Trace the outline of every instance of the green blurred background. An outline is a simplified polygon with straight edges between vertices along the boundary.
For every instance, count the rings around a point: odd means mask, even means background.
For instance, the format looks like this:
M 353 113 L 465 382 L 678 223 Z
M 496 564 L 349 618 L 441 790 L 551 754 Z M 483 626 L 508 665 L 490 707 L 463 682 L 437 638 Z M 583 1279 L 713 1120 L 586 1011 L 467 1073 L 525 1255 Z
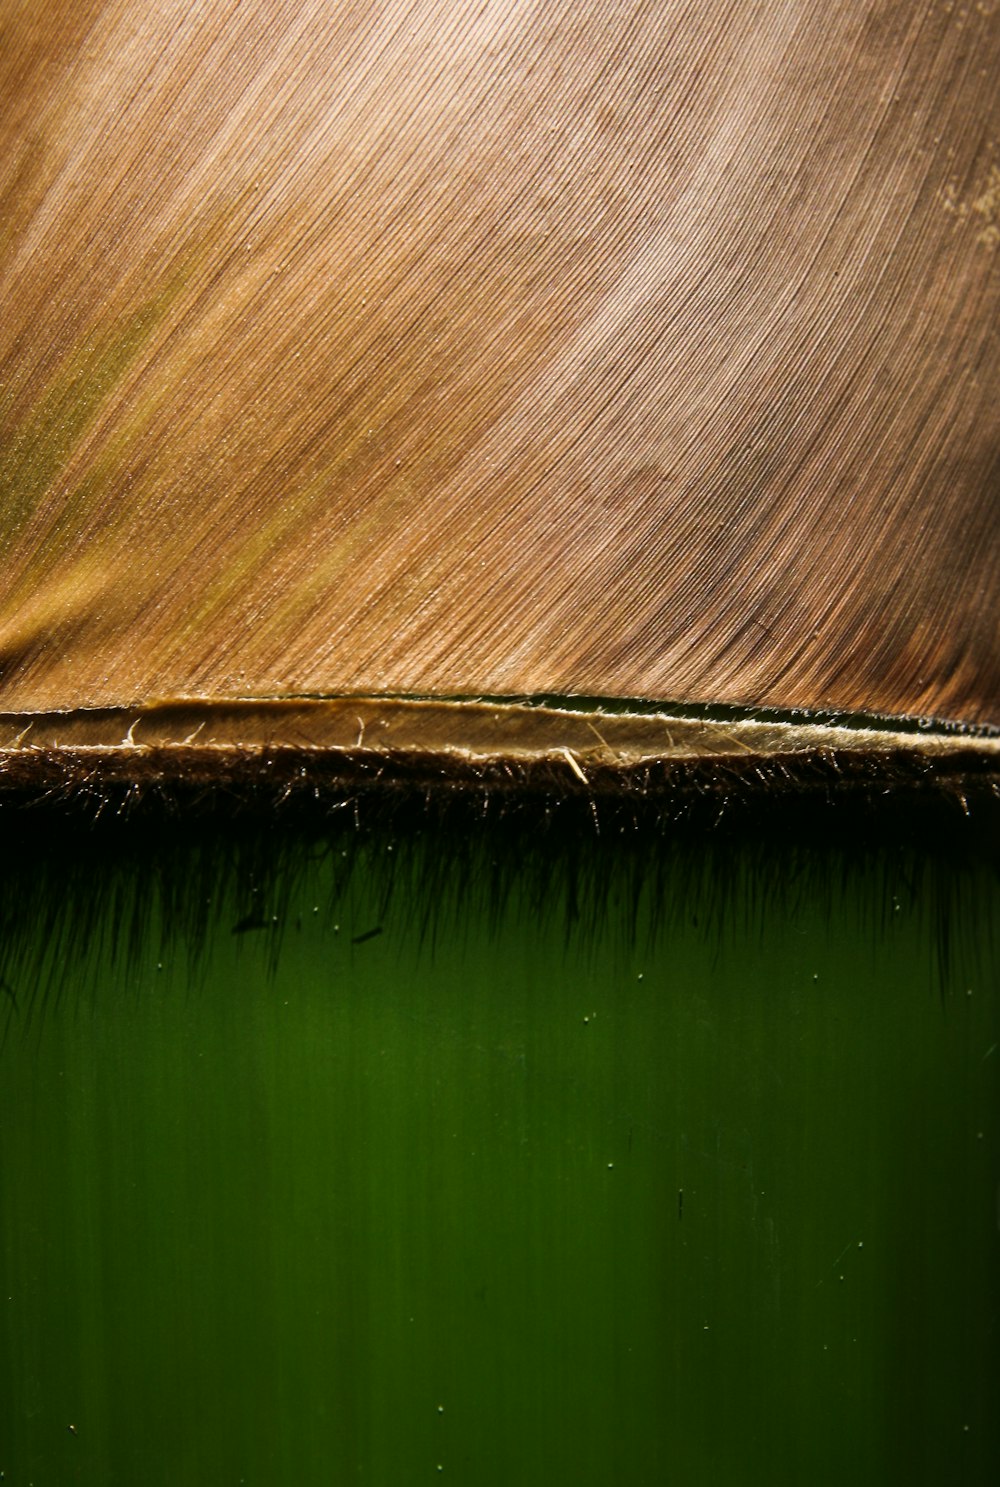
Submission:
M 821 875 L 792 895 L 762 891 L 751 864 L 733 863 L 740 910 L 700 914 L 696 895 L 663 919 L 649 897 L 605 902 L 602 923 L 567 922 L 558 881 L 544 900 L 523 884 L 493 908 L 455 881 L 450 915 L 432 930 L 364 864 L 334 893 L 334 853 L 287 882 L 278 915 L 225 909 L 195 946 L 183 930 L 164 938 L 160 899 L 121 955 L 111 894 L 99 933 L 59 940 L 42 912 L 19 930 L 38 952 L 8 973 L 0 1085 L 0 1471 L 8 1484 L 406 1484 L 449 1480 L 478 1487 L 559 1483 L 984 1484 L 1000 1479 L 999 975 L 991 931 L 1000 896 L 986 868 L 958 896 L 966 905 L 942 973 L 940 916 L 918 891 L 893 904 L 891 869 L 875 863 L 834 888 Z

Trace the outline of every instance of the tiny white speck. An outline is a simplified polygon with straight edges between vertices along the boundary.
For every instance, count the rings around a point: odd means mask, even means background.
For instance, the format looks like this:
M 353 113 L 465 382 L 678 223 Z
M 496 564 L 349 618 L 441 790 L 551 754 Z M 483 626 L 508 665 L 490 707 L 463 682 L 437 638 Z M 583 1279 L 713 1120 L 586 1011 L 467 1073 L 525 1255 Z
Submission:
M 608 1170 L 612 1170 L 613 1168 L 613 1163 L 608 1163 Z

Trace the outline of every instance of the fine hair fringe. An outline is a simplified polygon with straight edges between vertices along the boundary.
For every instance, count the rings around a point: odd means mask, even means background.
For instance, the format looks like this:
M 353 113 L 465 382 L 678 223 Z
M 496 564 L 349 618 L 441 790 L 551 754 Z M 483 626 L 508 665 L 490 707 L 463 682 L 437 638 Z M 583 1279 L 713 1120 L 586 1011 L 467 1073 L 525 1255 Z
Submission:
M 43 791 L 7 789 L 0 813 L 0 984 L 7 1034 L 59 994 L 66 965 L 97 953 L 129 969 L 156 945 L 161 956 L 181 946 L 195 975 L 213 935 L 221 932 L 264 939 L 268 964 L 275 969 L 304 893 L 335 918 L 358 881 L 377 906 L 377 919 L 416 932 L 427 947 L 474 916 L 496 929 L 505 916 L 518 915 L 527 926 L 559 922 L 569 942 L 657 941 L 683 921 L 716 938 L 758 927 L 768 913 L 789 912 L 815 896 L 829 907 L 853 893 L 874 938 L 915 915 L 933 942 L 934 973 L 944 993 L 990 939 L 1000 879 L 1000 799 L 991 776 L 930 774 L 893 781 L 883 759 L 877 771 L 814 761 L 810 780 L 792 779 L 773 760 L 742 773 L 691 766 L 617 790 L 596 791 L 567 773 L 526 783 L 494 770 L 473 779 L 370 772 L 350 780 L 286 758 L 269 773 L 258 768 L 221 786 L 195 779 L 137 783 L 70 771 Z

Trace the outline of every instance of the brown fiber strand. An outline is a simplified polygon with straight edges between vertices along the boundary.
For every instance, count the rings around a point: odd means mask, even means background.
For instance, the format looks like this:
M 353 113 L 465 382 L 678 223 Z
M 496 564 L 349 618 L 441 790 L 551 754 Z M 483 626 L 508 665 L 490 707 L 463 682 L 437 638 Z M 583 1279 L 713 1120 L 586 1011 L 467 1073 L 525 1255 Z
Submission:
M 112 785 L 164 791 L 168 800 L 183 788 L 226 789 L 251 784 L 342 798 L 356 785 L 389 787 L 407 784 L 445 795 L 462 786 L 480 791 L 534 787 L 551 796 L 628 794 L 636 799 L 766 790 L 772 798 L 811 791 L 825 799 L 843 799 L 860 789 L 879 798 L 890 786 L 950 802 L 956 819 L 970 813 L 970 800 L 1000 802 L 1000 736 L 928 727 L 846 726 L 802 716 L 794 720 L 686 717 L 657 712 L 586 710 L 518 702 L 354 697 L 221 702 L 180 699 L 143 708 L 0 715 L 0 802 L 36 805 Z
M 599 0 L 392 0 L 389 4 L 240 0 L 0 3 L 0 710 L 10 713 L 131 705 L 173 696 L 213 699 L 301 694 L 583 695 L 863 712 L 1000 723 L 998 488 L 1000 484 L 1000 5 L 914 0 Z

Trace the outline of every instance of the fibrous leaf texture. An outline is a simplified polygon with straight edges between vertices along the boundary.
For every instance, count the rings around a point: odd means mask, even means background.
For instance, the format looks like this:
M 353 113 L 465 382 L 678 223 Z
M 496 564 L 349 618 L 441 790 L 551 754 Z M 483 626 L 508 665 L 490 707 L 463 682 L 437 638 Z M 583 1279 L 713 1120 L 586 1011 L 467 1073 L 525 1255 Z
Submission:
M 921 716 L 1000 724 L 997 408 L 1000 404 L 1000 7 L 922 0 L 662 1 L 392 0 L 386 4 L 291 0 L 71 0 L 40 6 L 0 0 L 0 711 L 23 713 L 156 702 L 326 695 L 520 696 L 543 693 Z

